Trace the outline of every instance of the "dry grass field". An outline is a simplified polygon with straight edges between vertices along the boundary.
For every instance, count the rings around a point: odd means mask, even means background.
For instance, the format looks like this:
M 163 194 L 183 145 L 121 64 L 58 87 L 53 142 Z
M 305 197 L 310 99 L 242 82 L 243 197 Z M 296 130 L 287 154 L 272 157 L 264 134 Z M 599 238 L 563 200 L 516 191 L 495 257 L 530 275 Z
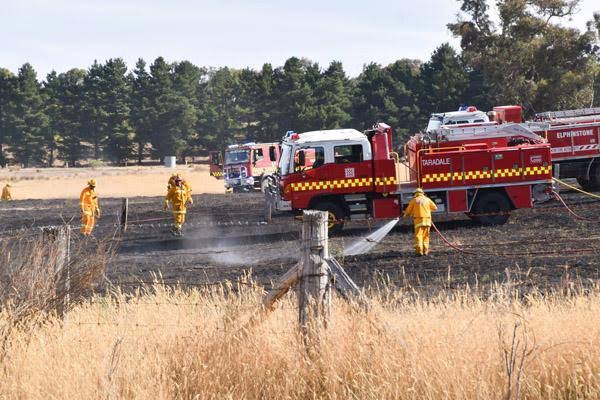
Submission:
M 171 174 L 178 171 L 191 183 L 195 194 L 210 193 L 225 193 L 223 181 L 209 176 L 208 165 L 190 165 L 188 166 L 179 166 L 175 169 L 168 169 L 162 166 L 142 167 L 109 167 L 87 168 L 54 168 L 32 169 L 0 169 L 0 184 L 3 188 L 5 183 L 10 182 L 13 187 L 13 197 L 17 200 L 78 198 L 81 191 L 89 179 L 94 178 L 98 183 L 97 192 L 103 197 L 121 197 L 154 196 L 164 195 L 166 191 L 166 184 Z
M 296 329 L 297 310 L 294 296 L 289 296 L 266 321 L 242 334 L 240 329 L 251 314 L 260 309 L 260 289 L 242 289 L 234 295 L 226 285 L 206 292 L 170 290 L 157 286 L 147 288 L 132 297 L 117 293 L 84 301 L 69 312 L 65 320 L 49 317 L 23 323 L 4 340 L 0 374 L 0 398 L 39 399 L 57 398 L 196 399 L 302 399 L 315 398 L 338 399 L 517 399 L 592 399 L 600 396 L 600 292 L 585 294 L 567 293 L 518 299 L 505 287 L 496 287 L 487 299 L 467 290 L 426 299 L 407 292 L 382 290 L 372 294 L 374 308 L 368 315 L 354 311 L 339 299 L 335 299 L 332 320 L 327 330 L 320 333 L 320 341 L 307 351 Z M 0 314 L 0 324 L 7 324 L 5 311 Z
M 1 202 L 0 212 L 0 399 L 117 399 L 309 399 L 600 399 L 600 305 L 598 223 L 590 221 L 574 221 L 556 202 L 515 213 L 506 226 L 478 227 L 463 216 L 435 219 L 439 227 L 452 241 L 477 255 L 460 253 L 448 248 L 434 235 L 431 258 L 412 257 L 411 225 L 402 222 L 369 254 L 340 259 L 348 273 L 365 290 L 373 305 L 369 313 L 354 309 L 336 296 L 329 324 L 307 348 L 299 330 L 296 294 L 290 292 L 266 320 L 250 327 L 247 322 L 261 310 L 261 295 L 297 260 L 299 224 L 289 217 L 279 215 L 269 224 L 263 223 L 261 194 L 207 194 L 196 197 L 184 238 L 171 238 L 168 233 L 169 216 L 160 210 L 161 196 L 168 172 L 158 167 L 144 171 L 159 191 L 157 196 L 131 199 L 130 227 L 123 235 L 115 235 L 114 221 L 120 210 L 121 198 L 101 198 L 104 215 L 91 240 L 77 234 L 78 204 L 74 198 Z M 56 273 L 58 253 L 50 240 L 38 241 L 41 227 L 60 224 L 72 220 L 69 305 L 65 309 L 64 272 Z M 600 203 L 570 191 L 562 194 L 578 212 L 589 217 L 597 216 Z M 367 226 L 348 226 L 344 234 L 331 240 L 332 252 L 370 231 Z M 42 182 L 77 182 L 77 193 L 87 176 L 38 179 Z M 96 179 L 118 179 L 121 171 L 106 170 Z M 34 182 L 24 176 L 16 184 Z M 202 189 L 192 180 L 196 194 Z

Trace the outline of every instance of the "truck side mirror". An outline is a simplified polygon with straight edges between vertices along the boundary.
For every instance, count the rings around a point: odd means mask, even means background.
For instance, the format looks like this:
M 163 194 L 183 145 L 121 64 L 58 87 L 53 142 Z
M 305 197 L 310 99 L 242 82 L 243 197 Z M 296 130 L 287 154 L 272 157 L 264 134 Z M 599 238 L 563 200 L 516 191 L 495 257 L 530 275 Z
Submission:
M 258 155 L 256 150 L 253 150 L 252 153 L 252 161 L 253 165 L 255 165 L 258 159 Z
M 305 151 L 303 150 L 299 150 L 298 155 L 298 165 L 301 166 L 305 166 Z
M 269 158 L 271 162 L 277 161 L 276 152 L 275 146 L 270 146 L 269 149 Z

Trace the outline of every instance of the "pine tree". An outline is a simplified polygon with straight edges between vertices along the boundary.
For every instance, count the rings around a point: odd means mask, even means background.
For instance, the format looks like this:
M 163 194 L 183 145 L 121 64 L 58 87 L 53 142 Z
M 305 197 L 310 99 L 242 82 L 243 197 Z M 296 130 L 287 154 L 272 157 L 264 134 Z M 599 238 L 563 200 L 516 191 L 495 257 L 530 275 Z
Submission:
M 322 75 L 318 81 L 314 92 L 315 102 L 317 109 L 317 120 L 315 125 L 317 129 L 332 129 L 345 127 L 351 121 L 351 91 L 350 82 L 345 73 L 341 62 L 334 61 Z
M 420 89 L 420 103 L 422 111 L 422 115 L 421 122 L 425 124 L 431 113 L 438 112 L 445 112 L 457 109 L 460 104 L 468 102 L 469 99 L 465 98 L 468 82 L 468 77 L 467 73 L 462 65 L 458 56 L 454 50 L 448 43 L 444 43 L 434 51 L 429 61 L 423 65 L 421 69 L 420 78 L 422 85 Z
M 185 139 L 194 128 L 197 118 L 197 112 L 193 105 L 193 99 L 189 99 L 174 90 L 174 80 L 172 68 L 163 58 L 159 56 L 150 67 L 151 72 L 149 89 L 150 105 L 150 121 L 152 128 L 152 143 L 161 156 L 181 155 L 187 144 Z
M 103 66 L 96 61 L 93 64 L 89 69 L 86 75 L 84 83 L 83 113 L 84 115 L 82 128 L 83 128 L 85 139 L 89 141 L 93 147 L 93 156 L 95 160 L 101 159 L 101 151 L 105 144 L 107 137 L 107 125 L 109 114 L 106 109 L 105 90 L 106 85 Z
M 83 130 L 85 114 L 84 115 L 85 99 L 85 83 L 87 71 L 80 69 L 72 69 L 64 73 L 58 74 L 58 86 L 55 92 L 57 97 L 56 102 L 57 102 L 59 111 L 56 126 L 60 136 L 58 143 L 58 147 L 59 153 L 62 159 L 66 160 L 69 166 L 76 166 L 79 161 L 84 157 L 85 148 L 81 141 L 84 139 Z
M 102 121 L 107 137 L 107 149 L 112 158 L 119 163 L 126 164 L 133 151 L 133 132 L 129 122 L 129 116 L 130 112 L 129 103 L 130 92 L 131 90 L 127 76 L 127 66 L 121 58 L 108 60 L 102 67 L 102 106 L 106 114 L 106 120 Z
M 16 91 L 17 83 L 16 77 L 8 70 L 0 67 L 0 166 L 3 167 L 7 165 L 7 159 L 5 153 L 5 146 L 11 142 L 13 122 L 15 118 L 14 114 L 15 110 Z
M 44 100 L 41 90 L 41 85 L 37 80 L 36 73 L 32 66 L 26 62 L 19 70 L 17 81 L 17 89 L 15 99 L 15 118 L 13 122 L 14 128 L 12 142 L 13 151 L 17 160 L 26 167 L 33 163 L 38 163 L 42 162 L 45 156 L 44 135 L 48 125 L 48 118 L 44 111 Z
M 239 89 L 239 80 L 237 74 L 228 68 L 224 67 L 215 70 L 209 71 L 209 79 L 205 89 L 205 97 L 201 107 L 200 118 L 198 122 L 198 126 L 202 139 L 202 143 L 206 148 L 213 149 L 223 149 L 229 144 L 245 139 L 245 137 L 239 137 L 240 129 L 237 116 L 238 106 L 236 102 Z
M 149 89 L 150 83 L 150 77 L 146 70 L 146 64 L 144 60 L 140 58 L 136 63 L 136 67 L 129 79 L 131 88 L 131 93 L 129 105 L 130 109 L 130 120 L 134 133 L 134 137 L 137 147 L 137 162 L 141 165 L 144 155 L 144 148 L 151 139 L 152 134 L 151 111 L 151 102 Z

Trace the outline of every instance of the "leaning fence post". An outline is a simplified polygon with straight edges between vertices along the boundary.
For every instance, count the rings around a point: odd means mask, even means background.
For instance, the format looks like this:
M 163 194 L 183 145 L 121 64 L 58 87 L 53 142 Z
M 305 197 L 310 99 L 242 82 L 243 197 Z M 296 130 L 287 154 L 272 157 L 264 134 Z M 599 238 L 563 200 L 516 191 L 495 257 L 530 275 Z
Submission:
M 305 210 L 303 214 L 303 224 L 301 240 L 302 262 L 302 269 L 300 274 L 299 295 L 299 321 L 301 329 L 306 335 L 309 331 L 313 322 L 315 328 L 319 328 L 322 324 L 326 324 L 330 310 L 331 298 L 329 283 L 329 269 L 327 261 L 329 257 L 328 242 L 328 211 Z

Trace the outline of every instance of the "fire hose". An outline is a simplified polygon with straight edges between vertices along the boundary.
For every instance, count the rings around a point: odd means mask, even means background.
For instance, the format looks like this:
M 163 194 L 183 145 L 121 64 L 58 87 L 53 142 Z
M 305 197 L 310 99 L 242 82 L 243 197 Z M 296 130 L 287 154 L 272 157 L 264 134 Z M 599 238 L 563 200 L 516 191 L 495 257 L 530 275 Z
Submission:
M 504 253 L 500 254 L 485 252 L 477 252 L 465 249 L 453 243 L 445 237 L 437 227 L 432 220 L 432 227 L 438 235 L 443 242 L 449 247 L 462 253 L 472 255 L 482 255 L 505 256 L 518 256 L 540 254 L 550 254 L 545 252 L 530 252 Z M 578 220 L 589 222 L 600 222 L 600 219 L 594 219 L 585 217 L 578 214 L 570 208 L 558 193 L 554 191 L 550 192 L 565 208 L 571 216 Z M 591 195 L 597 197 L 597 196 L 590 194 Z

